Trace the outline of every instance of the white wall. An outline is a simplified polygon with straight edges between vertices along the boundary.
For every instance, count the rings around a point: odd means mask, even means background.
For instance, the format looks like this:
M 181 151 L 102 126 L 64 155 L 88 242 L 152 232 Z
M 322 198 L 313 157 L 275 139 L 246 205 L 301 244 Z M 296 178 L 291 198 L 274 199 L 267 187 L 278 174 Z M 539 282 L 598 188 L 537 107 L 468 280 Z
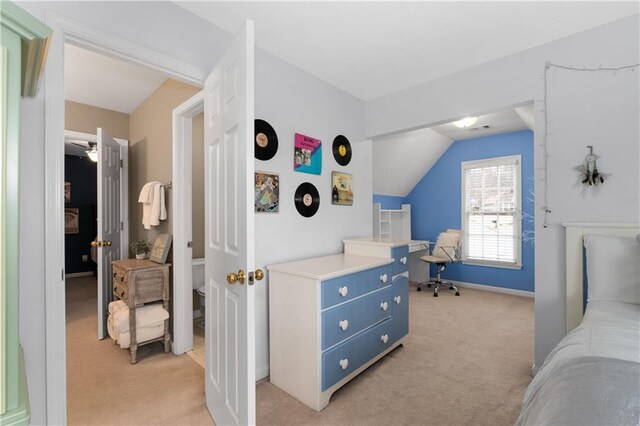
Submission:
M 381 195 L 407 196 L 409 193 L 448 148 L 452 144 L 453 140 L 431 129 L 426 128 L 376 139 L 373 143 L 373 170 L 382 171 L 373 175 L 373 193 Z
M 20 193 L 21 204 L 20 231 L 21 260 L 20 277 L 20 339 L 23 346 L 28 385 L 32 424 L 46 424 L 45 307 L 44 269 L 45 255 L 43 240 L 45 215 L 44 192 L 45 188 L 44 165 L 44 89 L 42 81 L 37 97 L 23 99 L 21 112 Z M 19 2 L 18 5 L 43 22 L 48 11 L 131 41 L 179 59 L 203 69 L 210 69 L 231 39 L 230 35 L 171 3 L 125 2 Z M 49 56 L 57 53 L 50 50 Z
M 365 139 L 365 107 L 363 103 L 302 71 L 257 49 L 256 56 L 256 117 L 266 119 L 276 128 L 280 141 L 280 149 L 275 158 L 268 162 L 256 161 L 256 169 L 278 172 L 281 178 L 281 212 L 274 215 L 261 215 L 257 219 L 256 267 L 298 258 L 340 252 L 342 238 L 371 234 L 371 142 L 357 143 Z M 44 224 L 44 91 L 41 87 L 37 96 L 22 101 L 21 170 L 21 231 L 20 336 L 24 351 L 33 424 L 45 424 L 46 410 L 44 248 L 43 244 Z M 42 21 L 51 12 L 179 59 L 205 70 L 211 69 L 231 39 L 230 35 L 181 8 L 170 3 L 144 2 L 72 2 L 19 2 L 19 6 Z M 352 143 L 354 154 L 350 166 L 339 169 L 354 174 L 355 198 L 353 207 L 330 206 L 330 172 L 339 168 L 332 158 L 330 147 L 334 137 L 340 133 L 346 135 Z M 295 131 L 322 139 L 324 160 L 322 176 L 293 173 L 293 135 Z M 257 333 L 258 338 L 257 371 L 261 376 L 268 375 L 267 283 L 257 285 Z M 293 205 L 293 193 L 298 184 L 304 181 L 313 182 L 319 189 L 322 201 L 319 212 L 313 218 L 305 219 L 298 215 Z
M 542 162 L 541 137 L 543 126 L 543 75 L 546 62 L 584 67 L 635 65 L 639 62 L 639 31 L 638 14 L 614 22 L 394 94 L 367 103 L 367 134 L 373 136 L 445 122 L 451 119 L 495 110 L 502 107 L 535 100 L 536 234 L 536 322 L 535 363 L 539 367 L 548 353 L 564 335 L 565 325 L 564 270 L 564 246 L 560 222 L 588 220 L 603 222 L 616 221 L 637 221 L 640 208 L 638 204 L 638 70 L 628 75 L 618 73 L 615 79 L 607 73 L 600 75 L 550 74 L 551 131 L 550 148 L 549 200 L 552 211 L 549 229 L 542 228 L 542 190 L 540 169 Z M 575 175 L 571 169 L 580 163 L 586 151 L 584 145 L 595 144 L 598 153 L 603 155 L 601 167 L 614 173 L 599 197 L 582 199 L 577 191 L 570 187 Z
M 365 106 L 363 102 L 321 81 L 307 73 L 258 49 L 256 53 L 256 96 L 255 117 L 266 120 L 273 126 L 278 136 L 279 146 L 277 154 L 269 161 L 255 160 L 255 170 L 278 173 L 280 178 L 280 204 L 278 213 L 256 213 L 256 268 L 264 268 L 270 264 L 341 252 L 343 238 L 372 235 L 372 189 L 371 172 L 372 156 L 371 141 L 365 142 Z M 323 167 L 321 175 L 293 172 L 293 143 L 294 133 L 300 133 L 322 140 Z M 257 372 L 259 378 L 268 375 L 268 280 L 256 283 L 256 300 Z M 331 204 L 331 171 L 341 171 L 353 174 L 354 190 L 354 206 L 335 206 Z M 313 183 L 320 193 L 320 208 L 312 218 L 305 218 L 298 214 L 294 205 L 294 193 L 298 185 L 306 181 Z M 331 147 L 334 137 L 341 133 L 350 140 L 353 150 L 352 160 L 347 167 L 339 166 L 333 158 Z

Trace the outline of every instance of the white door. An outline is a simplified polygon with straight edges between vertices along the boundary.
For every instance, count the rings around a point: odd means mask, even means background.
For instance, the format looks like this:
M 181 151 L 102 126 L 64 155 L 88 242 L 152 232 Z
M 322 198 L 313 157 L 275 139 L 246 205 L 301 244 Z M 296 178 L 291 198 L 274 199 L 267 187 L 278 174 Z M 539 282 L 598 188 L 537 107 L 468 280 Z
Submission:
M 217 425 L 255 424 L 255 336 L 253 270 L 254 266 L 253 145 L 254 110 L 254 42 L 253 21 L 247 21 L 246 25 L 236 36 L 231 45 L 205 82 L 205 193 L 206 323 L 206 405 Z M 226 282 L 229 272 L 245 278 L 232 284 Z
M 98 127 L 97 132 L 98 153 L 97 174 L 97 215 L 98 275 L 98 338 L 102 339 L 106 336 L 107 328 L 108 305 L 112 298 L 112 275 L 111 260 L 121 259 L 121 242 L 120 231 L 122 222 L 120 200 L 120 178 L 121 159 L 120 144 L 113 139 L 102 129 Z

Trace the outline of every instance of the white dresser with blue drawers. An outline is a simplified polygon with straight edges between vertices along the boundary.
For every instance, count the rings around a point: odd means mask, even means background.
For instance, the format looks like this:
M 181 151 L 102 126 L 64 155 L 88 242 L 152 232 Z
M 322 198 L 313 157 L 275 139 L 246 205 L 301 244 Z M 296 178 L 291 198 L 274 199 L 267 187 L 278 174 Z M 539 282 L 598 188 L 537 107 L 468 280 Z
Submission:
M 270 368 L 270 382 L 317 411 L 326 407 L 333 392 L 403 342 L 408 332 L 408 292 L 407 263 L 395 258 L 340 254 L 269 266 Z

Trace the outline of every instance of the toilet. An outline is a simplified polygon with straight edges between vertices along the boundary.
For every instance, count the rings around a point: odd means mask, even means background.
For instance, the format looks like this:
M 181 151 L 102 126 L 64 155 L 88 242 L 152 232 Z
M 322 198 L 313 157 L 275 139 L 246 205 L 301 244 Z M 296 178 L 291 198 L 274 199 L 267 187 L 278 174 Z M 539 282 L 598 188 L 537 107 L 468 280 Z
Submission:
M 196 323 L 196 327 L 197 326 L 202 329 L 205 329 L 205 286 L 203 286 L 199 288 L 198 287 L 197 292 L 199 296 L 199 308 L 200 312 L 202 315 L 202 319 Z

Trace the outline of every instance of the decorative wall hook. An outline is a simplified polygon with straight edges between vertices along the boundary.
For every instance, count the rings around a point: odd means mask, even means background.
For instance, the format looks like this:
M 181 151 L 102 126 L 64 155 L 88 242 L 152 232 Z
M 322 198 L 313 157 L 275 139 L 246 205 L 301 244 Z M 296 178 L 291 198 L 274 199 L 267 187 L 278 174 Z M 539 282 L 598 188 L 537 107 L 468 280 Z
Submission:
M 593 146 L 590 145 L 586 147 L 589 149 L 589 154 L 586 155 L 585 159 L 581 165 L 574 167 L 580 174 L 580 183 L 589 186 L 597 186 L 603 183 L 605 179 L 609 176 L 609 174 L 601 173 L 597 167 L 597 159 L 599 156 L 593 153 Z

